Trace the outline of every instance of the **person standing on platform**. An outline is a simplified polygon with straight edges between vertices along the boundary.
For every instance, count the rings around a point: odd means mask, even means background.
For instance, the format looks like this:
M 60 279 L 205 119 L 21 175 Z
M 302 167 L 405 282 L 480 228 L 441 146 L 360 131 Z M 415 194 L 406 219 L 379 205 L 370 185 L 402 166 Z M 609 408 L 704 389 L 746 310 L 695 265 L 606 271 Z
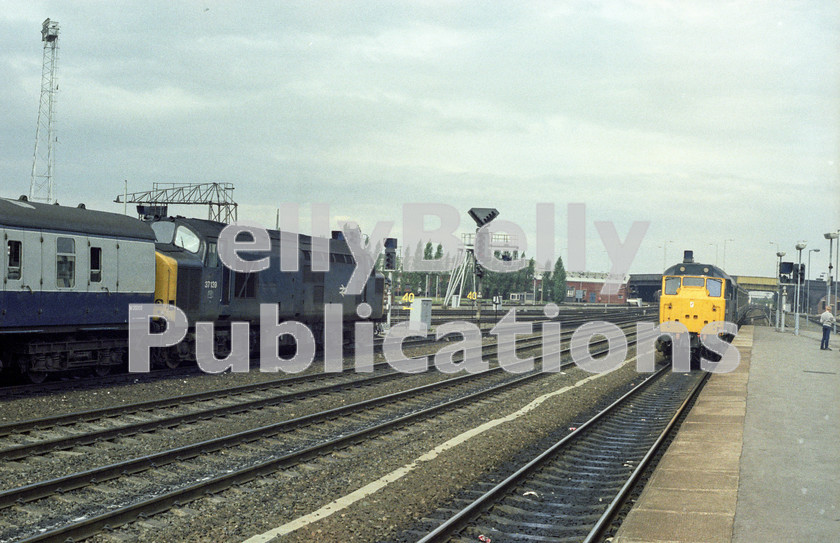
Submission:
M 820 350 L 832 350 L 829 346 L 829 342 L 832 326 L 836 321 L 835 317 L 832 315 L 830 307 L 826 306 L 826 310 L 820 315 L 820 322 L 822 326 L 823 333 Z

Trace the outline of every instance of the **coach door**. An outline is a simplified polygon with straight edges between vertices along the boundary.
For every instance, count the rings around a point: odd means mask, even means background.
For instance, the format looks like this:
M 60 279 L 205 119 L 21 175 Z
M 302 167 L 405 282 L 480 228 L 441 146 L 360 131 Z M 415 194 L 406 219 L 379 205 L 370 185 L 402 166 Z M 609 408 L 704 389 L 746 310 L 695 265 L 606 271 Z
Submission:
M 19 295 L 21 279 L 21 263 L 22 241 L 18 239 L 9 239 L 9 232 L 4 229 L 0 228 L 0 239 L 3 240 L 4 248 L 3 257 L 0 261 L 0 296 L 0 326 L 8 326 L 11 320 L 15 318 L 14 314 L 9 311 L 13 302 Z
M 23 231 L 7 230 L 6 249 L 7 266 L 6 271 L 6 289 L 9 294 L 16 294 L 11 297 L 11 306 L 8 310 L 17 317 L 20 324 L 25 325 L 40 322 L 43 316 L 42 299 L 43 280 L 42 259 L 43 244 L 42 233 L 38 231 Z
M 119 272 L 120 242 L 112 239 L 100 238 L 90 238 L 91 248 L 100 249 L 98 256 L 100 259 L 100 282 L 91 281 L 91 291 L 106 294 L 106 295 L 115 293 L 119 291 Z M 97 255 L 92 255 L 93 260 Z

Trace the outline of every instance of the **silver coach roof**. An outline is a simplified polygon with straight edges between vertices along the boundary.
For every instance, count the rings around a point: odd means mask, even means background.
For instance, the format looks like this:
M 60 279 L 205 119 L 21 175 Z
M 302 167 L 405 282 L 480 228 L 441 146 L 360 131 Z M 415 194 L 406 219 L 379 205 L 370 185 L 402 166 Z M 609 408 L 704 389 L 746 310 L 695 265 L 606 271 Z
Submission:
M 85 209 L 84 207 L 70 207 L 25 201 L 0 198 L 0 227 L 25 228 L 77 233 L 154 241 L 154 233 L 148 225 L 132 217 L 119 214 Z

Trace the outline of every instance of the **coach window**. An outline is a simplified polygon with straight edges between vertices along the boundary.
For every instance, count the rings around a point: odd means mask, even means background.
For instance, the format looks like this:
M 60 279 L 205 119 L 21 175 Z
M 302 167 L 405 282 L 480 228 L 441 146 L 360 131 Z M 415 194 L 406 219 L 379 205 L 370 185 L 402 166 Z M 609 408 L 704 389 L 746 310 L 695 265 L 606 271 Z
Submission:
M 90 247 L 90 283 L 97 283 L 102 281 L 102 267 L 101 263 L 102 249 L 99 247 Z
M 707 279 L 706 286 L 710 297 L 720 297 L 722 292 L 722 281 L 718 279 L 713 279 L 709 278 L 711 279 Z
M 666 278 L 665 285 L 665 295 L 676 295 L 678 290 L 680 286 L 680 277 L 670 277 Z
M 9 240 L 7 246 L 7 278 L 11 280 L 19 280 L 21 277 L 21 267 L 22 247 L 20 241 Z
M 56 286 L 60 288 L 73 288 L 75 285 L 75 241 L 71 238 L 58 237 L 56 241 Z

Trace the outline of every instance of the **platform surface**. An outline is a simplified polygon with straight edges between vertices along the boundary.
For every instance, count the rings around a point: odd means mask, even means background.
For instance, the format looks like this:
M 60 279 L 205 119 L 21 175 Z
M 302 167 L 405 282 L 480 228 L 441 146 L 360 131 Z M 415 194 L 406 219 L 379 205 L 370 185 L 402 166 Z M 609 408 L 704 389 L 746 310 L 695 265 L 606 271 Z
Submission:
M 734 342 L 741 354 L 741 363 L 733 373 L 712 375 L 639 499 L 614 539 L 614 543 L 695 542 L 739 542 L 840 541 L 840 339 L 832 337 L 832 351 L 819 350 L 819 332 L 804 329 L 799 336 L 765 327 L 744 326 Z

